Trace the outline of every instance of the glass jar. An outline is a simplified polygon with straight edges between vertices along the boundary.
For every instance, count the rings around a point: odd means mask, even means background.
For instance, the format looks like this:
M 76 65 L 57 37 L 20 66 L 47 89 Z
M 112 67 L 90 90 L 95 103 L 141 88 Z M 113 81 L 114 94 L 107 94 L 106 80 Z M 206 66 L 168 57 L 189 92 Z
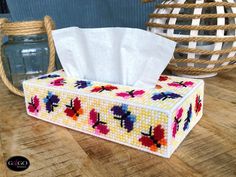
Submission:
M 47 36 L 46 34 L 44 35 L 39 35 L 17 36 L 8 36 L 8 41 L 2 45 L 2 52 L 3 64 L 7 77 L 11 81 L 13 85 L 23 91 L 22 85 L 22 81 L 46 73 L 47 71 L 49 59 L 49 52 Z

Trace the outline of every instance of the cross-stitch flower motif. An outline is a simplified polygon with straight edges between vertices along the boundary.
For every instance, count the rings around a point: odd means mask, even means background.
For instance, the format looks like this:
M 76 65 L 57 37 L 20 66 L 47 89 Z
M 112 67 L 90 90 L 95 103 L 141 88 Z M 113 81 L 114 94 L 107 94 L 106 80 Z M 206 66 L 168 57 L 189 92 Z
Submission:
M 184 87 L 190 87 L 194 85 L 195 84 L 191 81 L 185 81 L 187 82 L 179 81 L 181 82 L 176 82 L 168 83 L 167 85 L 179 88 Z
M 64 112 L 65 112 L 67 116 L 72 118 L 72 119 L 76 121 L 80 115 L 82 115 L 84 111 L 83 110 L 81 106 L 81 102 L 78 98 L 77 96 L 74 100 L 72 98 L 69 105 L 66 105 L 66 108 Z
M 93 92 L 99 92 L 100 93 L 104 91 L 111 91 L 117 89 L 118 89 L 118 87 L 110 85 L 107 85 L 103 86 L 96 86 L 90 91 Z
M 79 89 L 82 89 L 93 85 L 92 84 L 90 81 L 86 81 L 80 80 L 78 81 L 76 81 L 75 86 L 76 87 Z
M 58 96 L 53 94 L 52 92 L 48 92 L 48 94 L 43 100 L 46 105 L 46 109 L 48 112 L 49 113 L 54 111 L 55 107 L 58 107 L 58 104 L 60 100 Z
M 37 116 L 37 115 L 41 108 L 40 106 L 40 102 L 38 97 L 36 96 L 35 96 L 31 98 L 31 102 L 28 103 L 28 110 L 31 114 L 32 113 Z
M 198 114 L 201 110 L 202 106 L 202 102 L 200 98 L 200 95 L 196 95 L 195 104 L 195 108 L 194 109 L 196 114 Z
M 176 115 L 174 119 L 174 121 L 172 125 L 172 137 L 174 137 L 175 139 L 176 134 L 179 129 L 179 124 L 181 121 L 182 116 L 183 112 L 183 108 L 181 108 L 177 110 Z
M 185 121 L 183 129 L 184 131 L 188 129 L 189 127 L 190 121 L 191 123 L 192 113 L 192 104 L 190 104 L 187 114 L 187 118 L 183 121 Z
M 56 78 L 61 76 L 57 74 L 47 74 L 49 75 L 44 75 L 39 77 L 38 79 L 43 79 L 52 78 Z
M 95 109 L 92 109 L 90 112 L 89 120 L 89 124 L 93 126 L 92 127 L 95 129 L 95 133 L 99 135 L 100 134 L 106 134 L 110 131 L 107 126 L 107 123 L 103 121 L 99 120 L 101 119 L 100 117 L 100 113 L 96 112 Z
M 146 92 L 143 90 L 132 90 L 130 91 L 123 92 L 117 93 L 116 94 L 117 96 L 122 97 L 126 99 L 138 97 L 140 97 Z
M 151 127 L 150 125 L 149 131 L 150 132 L 146 133 L 141 132 L 142 136 L 139 140 L 142 144 L 143 145 L 149 147 L 150 150 L 153 151 L 157 151 L 158 148 L 161 148 L 162 145 L 165 146 L 167 145 L 167 142 L 165 138 L 164 130 L 160 124 L 158 125 L 153 129 L 152 125 Z
M 50 85 L 55 86 L 64 86 L 65 82 L 66 83 L 64 78 L 60 78 L 58 79 L 57 79 L 51 82 Z
M 158 84 L 154 87 L 157 89 L 161 89 L 162 87 L 162 86 Z
M 168 76 L 162 75 L 159 77 L 159 81 L 164 81 L 168 80 Z
M 169 98 L 172 99 L 174 99 L 182 97 L 182 96 L 176 93 L 171 92 L 167 91 L 165 92 L 155 93 L 152 97 L 153 100 L 162 100 L 163 101 Z
M 120 120 L 120 126 L 125 128 L 126 130 L 127 128 L 127 132 L 129 132 L 133 130 L 133 126 L 136 121 L 136 116 L 132 114 L 131 113 L 128 109 L 128 105 L 124 104 L 120 105 L 122 106 L 113 106 L 111 110 L 113 112 L 114 118 L 115 119 Z

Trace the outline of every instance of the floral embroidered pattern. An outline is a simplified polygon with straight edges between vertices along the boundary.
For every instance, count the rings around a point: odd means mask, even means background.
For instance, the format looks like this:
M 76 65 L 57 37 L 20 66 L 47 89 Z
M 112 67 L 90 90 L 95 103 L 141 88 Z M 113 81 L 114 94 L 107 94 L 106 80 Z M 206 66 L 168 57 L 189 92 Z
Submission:
M 61 76 L 57 74 L 47 74 L 49 75 L 44 75 L 38 78 L 39 79 L 43 79 L 52 78 L 56 78 Z
M 118 87 L 110 85 L 107 85 L 103 86 L 96 86 L 90 91 L 93 92 L 99 92 L 100 93 L 104 91 L 111 91 L 117 89 L 118 89 Z
M 153 87 L 149 89 L 134 87 L 84 79 L 67 77 L 66 73 L 60 71 L 38 77 L 24 82 L 26 105 L 27 113 L 31 116 L 59 125 L 89 134 L 98 137 L 149 152 L 153 154 L 165 157 L 169 157 L 179 145 L 193 127 L 200 119 L 202 115 L 203 105 L 204 85 L 203 81 L 186 78 L 162 75 Z
M 37 116 L 37 115 L 41 108 L 40 106 L 40 102 L 38 97 L 36 96 L 35 96 L 31 98 L 31 102 L 27 103 L 29 104 L 28 106 L 28 110 L 31 114 L 32 113 Z
M 167 98 L 174 99 L 182 97 L 181 95 L 171 92 L 167 91 L 168 92 L 155 93 L 152 97 L 153 100 L 162 100 L 163 101 L 167 99 Z
M 185 87 L 189 87 L 193 86 L 194 83 L 190 81 L 185 81 L 187 82 L 179 81 L 181 82 L 176 82 L 168 83 L 169 86 L 177 87 L 178 88 Z
M 196 114 L 198 114 L 201 110 L 202 106 L 202 102 L 200 98 L 200 95 L 196 95 L 195 104 L 195 108 L 194 109 Z
M 184 131 L 188 129 L 189 127 L 190 121 L 191 123 L 192 113 L 192 104 L 190 104 L 187 114 L 187 118 L 183 121 L 185 121 L 183 129 Z
M 166 141 L 164 133 L 164 129 L 162 128 L 160 124 L 158 125 L 152 130 L 152 126 L 150 126 L 149 131 L 150 132 L 146 133 L 141 132 L 142 136 L 143 135 L 139 140 L 142 144 L 143 145 L 150 148 L 151 151 L 157 151 L 158 148 L 161 148 L 162 145 L 166 146 L 167 145 L 167 141 Z
M 159 77 L 159 81 L 165 81 L 169 79 L 168 76 L 162 75 Z
M 131 132 L 133 130 L 134 122 L 136 122 L 136 116 L 132 114 L 131 113 L 128 109 L 128 105 L 124 104 L 120 105 L 122 106 L 113 106 L 111 110 L 113 112 L 114 118 L 115 119 L 120 120 L 120 126 L 123 127 L 123 125 L 126 130 L 127 128 L 127 132 Z
M 58 107 L 58 104 L 60 100 L 56 94 L 55 96 L 52 92 L 48 92 L 48 94 L 43 100 L 46 105 L 46 111 L 47 109 L 48 113 L 53 112 L 55 107 Z
M 100 115 L 99 113 L 94 110 L 96 109 L 92 109 L 90 112 L 89 120 L 89 124 L 93 126 L 91 127 L 95 129 L 95 133 L 99 135 L 100 134 L 105 134 L 105 135 L 110 131 L 107 126 L 106 123 L 107 125 L 107 123 L 100 120 Z
M 51 82 L 50 85 L 55 86 L 64 86 L 65 82 L 66 83 L 64 78 L 60 78 L 58 79 L 57 79 Z
M 122 97 L 125 99 L 139 97 L 140 97 L 146 92 L 143 90 L 132 90 L 130 91 L 123 92 L 117 93 L 116 94 L 117 96 Z
M 77 119 L 78 121 L 78 117 L 83 114 L 83 109 L 81 107 L 81 102 L 78 98 L 77 96 L 74 100 L 72 98 L 69 105 L 66 105 L 66 108 L 64 112 L 65 112 L 67 116 L 72 118 L 72 119 L 76 121 Z
M 80 81 L 76 81 L 75 86 L 76 87 L 79 89 L 82 89 L 93 85 L 90 83 L 92 82 L 88 81 L 78 80 Z
M 162 87 L 162 86 L 157 84 L 155 87 L 157 89 L 161 89 Z
M 174 137 L 174 139 L 177 132 L 179 129 L 179 123 L 181 122 L 181 118 L 183 113 L 183 108 L 181 108 L 177 110 L 176 115 L 174 119 L 174 121 L 172 127 L 172 137 Z

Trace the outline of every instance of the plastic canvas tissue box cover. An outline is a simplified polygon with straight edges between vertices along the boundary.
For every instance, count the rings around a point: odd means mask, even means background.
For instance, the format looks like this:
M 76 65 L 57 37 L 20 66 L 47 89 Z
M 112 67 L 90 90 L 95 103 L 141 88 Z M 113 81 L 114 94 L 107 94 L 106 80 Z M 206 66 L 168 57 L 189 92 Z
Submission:
M 157 84 L 155 89 L 140 89 L 129 86 L 117 85 L 92 81 L 74 79 L 65 77 L 65 73 L 61 70 L 50 74 L 45 75 L 26 81 L 23 83 L 27 113 L 32 116 L 49 122 L 99 137 L 155 154 L 164 157 L 170 157 L 174 151 L 193 127 L 199 120 L 202 116 L 203 99 L 204 89 L 204 82 L 200 80 L 169 76 L 161 76 Z

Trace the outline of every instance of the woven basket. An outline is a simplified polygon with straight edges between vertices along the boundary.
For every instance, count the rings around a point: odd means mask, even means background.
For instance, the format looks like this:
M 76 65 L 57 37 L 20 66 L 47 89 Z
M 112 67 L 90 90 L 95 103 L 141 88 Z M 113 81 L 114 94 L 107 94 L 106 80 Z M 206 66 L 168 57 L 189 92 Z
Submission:
M 224 1 L 220 0 L 178 0 L 174 1 L 166 1 L 159 5 L 157 5 L 155 11 L 149 15 L 150 19 L 147 25 L 149 31 L 164 36 L 177 42 L 176 51 L 175 49 L 174 57 L 168 67 L 168 69 L 177 74 L 183 74 L 192 75 L 195 77 L 201 77 L 212 76 L 219 72 L 226 71 L 236 68 L 236 3 L 232 0 L 228 0 Z

